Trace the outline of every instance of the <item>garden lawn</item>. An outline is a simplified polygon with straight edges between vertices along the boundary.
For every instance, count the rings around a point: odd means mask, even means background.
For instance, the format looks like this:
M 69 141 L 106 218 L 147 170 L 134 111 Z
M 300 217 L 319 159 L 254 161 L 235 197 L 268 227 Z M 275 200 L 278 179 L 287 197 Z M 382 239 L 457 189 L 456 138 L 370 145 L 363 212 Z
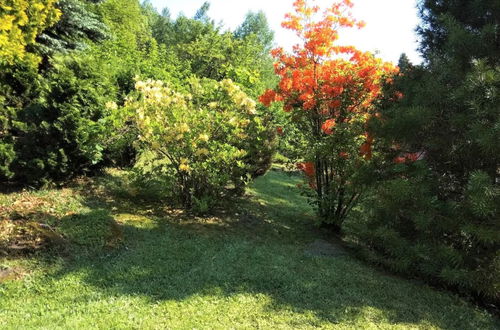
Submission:
M 296 187 L 301 178 L 278 171 L 272 171 L 252 184 L 247 197 L 235 202 L 230 211 L 220 211 L 214 217 L 196 217 L 166 208 L 163 204 L 144 201 L 123 181 L 120 172 L 112 171 L 92 182 L 81 182 L 63 190 L 49 190 L 32 193 L 13 193 L 0 195 L 0 207 L 12 206 L 16 200 L 43 201 L 38 208 L 38 221 L 46 212 L 48 221 L 61 231 L 71 244 L 61 252 L 53 250 L 25 258 L 5 258 L 0 261 L 0 267 L 17 269 L 21 278 L 0 283 L 0 329 L 60 328 L 135 329 L 192 328 L 251 328 L 288 329 L 293 328 L 382 329 L 495 329 L 500 325 L 494 317 L 451 294 L 435 290 L 421 283 L 389 275 L 347 255 L 334 257 L 312 257 L 303 252 L 318 238 L 328 238 L 313 226 L 314 218 L 311 209 Z M 113 225 L 107 233 L 108 223 L 119 223 L 119 231 Z

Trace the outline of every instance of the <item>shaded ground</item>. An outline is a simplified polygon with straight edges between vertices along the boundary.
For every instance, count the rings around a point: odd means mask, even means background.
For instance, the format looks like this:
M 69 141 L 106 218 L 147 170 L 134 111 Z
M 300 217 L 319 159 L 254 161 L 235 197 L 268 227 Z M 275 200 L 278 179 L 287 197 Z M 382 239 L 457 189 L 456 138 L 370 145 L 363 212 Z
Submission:
M 335 243 L 320 239 L 316 239 L 316 240 L 307 246 L 306 247 L 305 252 L 306 256 L 317 257 L 331 257 L 331 258 L 348 255 L 347 251 L 344 249 L 340 243 Z
M 37 328 L 257 328 L 389 328 L 495 329 L 499 324 L 492 316 L 449 294 L 436 291 L 422 284 L 383 274 L 349 256 L 339 244 L 331 241 L 312 225 L 314 218 L 310 208 L 295 186 L 301 179 L 281 172 L 272 171 L 252 185 L 247 198 L 240 200 L 229 210 L 220 210 L 216 216 L 201 218 L 170 209 L 161 203 L 151 203 L 140 199 L 114 172 L 96 182 L 85 182 L 73 187 L 65 205 L 56 208 L 54 226 L 65 229 L 65 239 L 72 242 L 67 255 L 56 258 L 41 254 L 29 259 L 0 261 L 6 267 L 21 267 L 32 271 L 20 280 L 8 280 L 0 285 L 0 329 Z M 4 202 L 13 196 L 4 194 Z

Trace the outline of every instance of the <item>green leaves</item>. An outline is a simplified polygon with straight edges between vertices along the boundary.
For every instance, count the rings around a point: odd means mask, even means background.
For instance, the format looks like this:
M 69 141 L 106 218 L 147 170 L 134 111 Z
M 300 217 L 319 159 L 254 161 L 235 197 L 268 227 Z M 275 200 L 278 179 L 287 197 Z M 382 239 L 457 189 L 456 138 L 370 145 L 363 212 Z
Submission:
M 228 184 L 237 187 L 245 184 L 247 174 L 252 172 L 251 159 L 251 146 L 259 145 L 258 137 L 266 128 L 253 119 L 257 116 L 255 108 L 256 103 L 245 94 L 238 85 L 229 80 L 218 82 L 212 80 L 191 78 L 190 83 L 190 93 L 178 93 L 159 80 L 136 81 L 136 92 L 131 95 L 121 111 L 127 111 L 137 127 L 140 141 L 144 151 L 153 155 L 152 160 L 162 165 L 155 168 L 146 164 L 147 168 L 157 171 L 158 177 L 165 177 L 165 182 L 176 182 L 171 187 L 172 196 L 185 207 L 200 210 L 210 210 L 227 191 Z

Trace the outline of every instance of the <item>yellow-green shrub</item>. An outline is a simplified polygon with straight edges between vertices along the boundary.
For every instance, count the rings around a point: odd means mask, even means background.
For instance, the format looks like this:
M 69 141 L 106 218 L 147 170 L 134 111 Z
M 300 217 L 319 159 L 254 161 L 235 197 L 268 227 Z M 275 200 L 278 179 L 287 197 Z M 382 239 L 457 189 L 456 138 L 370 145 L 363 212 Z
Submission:
M 57 22 L 61 14 L 60 10 L 55 7 L 56 0 L 8 0 L 0 2 L 0 64 L 13 64 L 17 61 L 21 60 L 25 60 L 30 63 L 35 64 L 39 61 L 39 57 L 32 53 L 26 52 L 26 46 L 31 45 L 35 43 L 35 39 L 39 33 Z
M 254 169 L 247 153 L 257 145 L 270 144 L 261 136 L 267 130 L 260 115 L 256 112 L 256 102 L 250 98 L 231 80 L 216 81 L 208 79 L 193 79 L 189 83 L 189 93 L 181 93 L 177 92 L 161 81 L 136 81 L 135 90 L 127 99 L 124 108 L 117 110 L 123 121 L 132 119 L 139 133 L 137 147 L 149 155 L 144 161 L 137 164 L 138 168 L 154 176 L 168 186 L 171 195 L 185 207 L 203 212 L 208 210 L 222 197 L 227 194 L 229 188 L 241 187 L 252 175 Z

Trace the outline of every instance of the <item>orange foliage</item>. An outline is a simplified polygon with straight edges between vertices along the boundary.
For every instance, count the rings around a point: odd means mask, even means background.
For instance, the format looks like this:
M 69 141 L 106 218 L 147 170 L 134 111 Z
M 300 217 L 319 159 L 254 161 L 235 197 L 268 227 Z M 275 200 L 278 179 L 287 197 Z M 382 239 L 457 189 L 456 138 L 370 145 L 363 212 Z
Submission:
M 297 164 L 297 168 L 302 171 L 303 171 L 306 176 L 310 178 L 314 177 L 315 173 L 315 167 L 313 163 L 311 162 L 303 162 Z
M 327 119 L 323 124 L 321 128 L 324 133 L 329 135 L 333 133 L 333 128 L 334 128 L 336 124 L 335 119 Z
M 309 185 L 312 189 L 316 189 L 315 177 L 316 171 L 314 164 L 315 163 L 309 162 L 303 162 L 297 164 L 297 168 L 300 170 L 306 175 Z
M 320 10 L 317 6 L 310 6 L 306 0 L 295 0 L 294 5 L 295 12 L 286 14 L 282 26 L 295 32 L 302 40 L 301 45 L 295 45 L 291 54 L 287 53 L 281 47 L 271 51 L 271 55 L 276 59 L 275 72 L 281 78 L 277 89 L 266 91 L 260 98 L 261 103 L 267 106 L 276 101 L 283 101 L 285 111 L 308 111 L 312 117 L 318 119 L 321 130 L 326 134 L 332 134 L 335 123 L 349 123 L 353 117 L 360 116 L 364 118 L 373 111 L 373 102 L 381 96 L 383 82 L 391 81 L 391 77 L 398 72 L 398 68 L 375 57 L 371 53 L 358 50 L 353 46 L 344 46 L 335 44 L 339 37 L 339 29 L 356 27 L 361 29 L 365 23 L 354 19 L 349 10 L 354 4 L 349 0 L 337 0 L 322 12 L 321 20 L 316 19 Z M 361 146 L 361 154 L 368 160 L 371 156 L 372 138 Z
M 360 148 L 360 153 L 364 158 L 368 160 L 371 159 L 372 155 L 372 144 L 368 142 L 366 142 L 362 144 Z
M 348 159 L 349 158 L 349 154 L 346 152 L 339 152 L 339 156 L 344 159 Z
M 403 156 L 399 156 L 393 159 L 394 163 L 402 164 L 403 163 L 410 163 L 414 162 L 418 160 L 422 160 L 425 156 L 425 152 L 423 151 L 419 152 L 409 153 L 404 153 L 404 155 Z
M 399 164 L 405 163 L 406 162 L 406 158 L 403 156 L 399 156 L 395 158 L 394 158 L 393 162 Z
M 292 52 L 287 52 L 282 48 L 272 49 L 271 54 L 275 60 L 274 69 L 280 80 L 276 89 L 266 91 L 258 100 L 267 107 L 274 102 L 283 102 L 283 109 L 288 112 L 292 111 L 299 115 L 293 117 L 307 124 L 300 127 L 310 127 L 311 145 L 325 149 L 310 148 L 304 158 L 310 160 L 315 158 L 315 163 L 305 162 L 298 164 L 298 168 L 305 173 L 310 187 L 317 190 L 318 199 L 331 193 L 330 186 L 335 185 L 344 186 L 350 184 L 349 176 L 352 172 L 345 167 L 356 167 L 362 163 L 357 160 L 370 160 L 372 156 L 373 137 L 366 132 L 364 142 L 359 138 L 367 129 L 367 121 L 372 117 L 380 116 L 376 111 L 374 104 L 382 98 L 382 85 L 392 82 L 392 77 L 398 72 L 398 68 L 390 63 L 386 63 L 369 52 L 363 52 L 350 45 L 338 45 L 339 33 L 342 28 L 362 28 L 364 23 L 354 18 L 349 10 L 354 4 L 349 0 L 332 0 L 333 4 L 322 11 L 316 6 L 311 6 L 307 0 L 295 0 L 294 5 L 294 12 L 286 15 L 282 26 L 295 32 L 302 42 L 294 46 Z M 353 161 L 335 162 L 336 157 L 343 160 L 352 159 Z M 341 200 L 336 202 L 337 206 L 343 204 Z M 356 148 L 360 153 L 352 153 Z M 341 150 L 351 150 L 350 154 Z

